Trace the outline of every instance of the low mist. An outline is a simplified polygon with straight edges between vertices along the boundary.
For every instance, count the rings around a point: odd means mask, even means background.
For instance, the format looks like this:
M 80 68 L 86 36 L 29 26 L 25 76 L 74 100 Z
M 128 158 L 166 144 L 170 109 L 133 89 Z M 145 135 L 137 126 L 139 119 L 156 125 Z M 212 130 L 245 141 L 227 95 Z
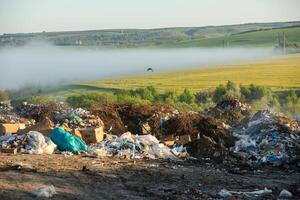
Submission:
M 154 73 L 157 73 L 174 70 L 180 70 L 192 68 L 199 68 L 219 64 L 226 64 L 260 59 L 270 57 L 276 53 L 272 48 L 230 48 L 220 49 L 212 48 L 204 49 L 198 48 L 162 49 L 155 48 L 147 49 L 101 49 L 93 50 L 86 48 L 60 47 L 46 44 L 36 44 L 15 48 L 4 48 L 0 49 L 0 89 L 16 89 L 29 84 L 42 86 L 63 84 L 70 83 L 77 83 L 81 81 L 94 80 L 99 80 L 131 75 L 148 74 L 153 72 L 146 72 L 146 68 L 150 67 L 154 69 Z

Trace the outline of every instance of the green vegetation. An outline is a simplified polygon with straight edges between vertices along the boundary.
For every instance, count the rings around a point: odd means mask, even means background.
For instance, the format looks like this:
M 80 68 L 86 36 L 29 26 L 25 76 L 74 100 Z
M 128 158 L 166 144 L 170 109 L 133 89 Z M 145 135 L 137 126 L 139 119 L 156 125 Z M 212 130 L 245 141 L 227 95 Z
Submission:
M 225 47 L 236 47 L 259 46 L 278 46 L 278 35 L 280 35 L 281 42 L 279 46 L 283 45 L 282 40 L 283 42 L 282 35 L 284 31 L 286 38 L 286 47 L 293 47 L 298 48 L 300 45 L 300 27 L 296 27 L 294 28 L 285 28 L 281 29 L 265 30 L 235 34 L 213 38 L 196 39 L 196 40 L 177 42 L 178 43 L 167 45 L 170 47 L 220 47 L 224 46 Z
M 78 95 L 71 95 L 67 98 L 66 102 L 73 106 L 90 108 L 98 105 L 104 103 L 116 102 L 121 103 L 134 103 L 139 104 L 162 103 L 169 104 L 181 110 L 196 110 L 201 111 L 225 100 L 229 100 L 236 99 L 249 104 L 256 110 L 261 109 L 266 109 L 266 108 L 278 111 L 283 112 L 292 116 L 300 117 L 300 99 L 294 90 L 289 91 L 289 95 L 286 97 L 280 97 L 269 88 L 252 84 L 248 86 L 239 85 L 229 80 L 225 85 L 221 84 L 216 87 L 215 89 L 203 90 L 194 93 L 187 89 L 185 89 L 181 92 L 160 92 L 155 88 L 151 86 L 128 90 L 125 89 L 117 91 L 112 94 L 89 93 Z
M 0 102 L 3 101 L 4 102 L 9 100 L 9 94 L 7 92 L 3 91 L 0 90 Z
M 110 94 L 101 94 L 93 92 L 89 92 L 91 93 L 81 94 L 82 95 L 78 94 L 69 96 L 66 100 L 66 102 L 75 107 L 84 107 L 89 108 L 95 105 L 107 102 L 112 102 L 116 100 L 115 96 Z
M 187 88 L 193 92 L 196 92 L 203 89 L 214 88 L 221 84 L 225 85 L 227 81 L 230 80 L 239 85 L 249 85 L 253 83 L 270 88 L 273 90 L 287 90 L 300 88 L 300 54 L 294 54 L 268 60 L 256 62 L 231 65 L 224 65 L 207 68 L 174 72 L 122 78 L 114 80 L 98 81 L 93 81 L 81 84 L 83 85 L 104 88 L 126 89 L 139 88 L 151 85 L 160 91 L 167 92 L 171 90 L 180 92 Z
M 254 23 L 234 25 L 197 27 L 170 28 L 152 29 L 125 29 L 103 30 L 78 31 L 62 32 L 21 33 L 17 34 L 5 34 L 0 36 L 0 47 L 7 46 L 21 46 L 33 41 L 45 41 L 52 44 L 60 46 L 87 46 L 121 48 L 131 47 L 160 46 L 189 47 L 193 46 L 210 47 L 222 47 L 223 43 L 223 40 L 231 46 L 250 45 L 255 46 L 268 45 L 268 46 L 276 44 L 277 31 L 281 33 L 285 30 L 289 42 L 299 42 L 299 28 L 286 28 L 289 27 L 299 27 L 300 22 L 279 22 L 277 23 Z

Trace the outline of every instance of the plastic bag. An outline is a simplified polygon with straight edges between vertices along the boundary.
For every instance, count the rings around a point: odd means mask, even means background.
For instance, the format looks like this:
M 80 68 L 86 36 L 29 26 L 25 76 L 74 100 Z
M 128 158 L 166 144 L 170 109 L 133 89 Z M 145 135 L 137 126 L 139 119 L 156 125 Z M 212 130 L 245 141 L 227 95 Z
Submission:
M 144 145 L 145 146 L 150 146 L 154 145 L 159 144 L 159 142 L 156 137 L 153 136 L 149 134 L 147 135 L 138 135 L 136 138 L 137 142 L 138 142 Z
M 40 188 L 36 191 L 32 193 L 35 197 L 44 197 L 49 198 L 53 196 L 55 194 L 57 194 L 55 189 L 53 185 L 49 185 L 51 186 L 45 186 Z
M 29 143 L 26 146 L 27 153 L 34 154 L 44 154 L 42 153 L 48 154 L 52 154 L 56 148 L 57 146 L 49 139 L 51 138 L 45 137 L 42 133 L 35 131 L 31 131 L 27 133 Z
M 86 151 L 88 148 L 85 142 L 77 137 L 69 133 L 62 128 L 55 128 L 52 132 L 51 136 L 51 140 L 57 145 L 59 150 L 62 151 L 69 151 L 73 153 L 76 153 L 81 150 Z

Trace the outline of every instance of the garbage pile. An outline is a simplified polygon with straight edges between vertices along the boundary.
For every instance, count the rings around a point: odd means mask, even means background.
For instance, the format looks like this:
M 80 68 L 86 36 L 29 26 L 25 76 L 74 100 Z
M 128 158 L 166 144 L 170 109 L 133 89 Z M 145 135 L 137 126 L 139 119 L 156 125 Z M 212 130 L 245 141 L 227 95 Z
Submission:
M 1 152 L 8 153 L 12 153 L 14 154 L 18 152 L 24 153 L 35 154 L 52 154 L 56 148 L 56 145 L 52 142 L 50 138 L 44 136 L 43 134 L 36 131 L 31 131 L 27 133 L 19 135 L 15 134 L 16 135 L 5 135 L 0 137 L 0 148 Z
M 180 159 L 184 158 L 190 157 L 186 150 L 183 146 L 174 147 L 172 149 L 166 146 L 158 140 L 155 136 L 150 135 L 134 135 L 129 132 L 126 132 L 119 137 L 114 135 L 108 135 L 107 138 L 100 143 L 95 145 L 91 147 L 90 152 L 91 155 L 102 156 L 113 156 L 131 158 L 139 158 L 162 159 L 168 159 L 176 161 L 182 160 Z
M 234 147 L 234 152 L 239 154 L 246 162 L 252 165 L 256 163 L 259 164 L 265 163 L 269 163 L 275 165 L 280 165 L 285 163 L 289 163 L 295 160 L 300 158 L 300 130 L 298 124 L 293 120 L 283 115 L 278 113 L 274 113 L 267 110 L 263 110 L 258 112 L 253 116 L 248 124 L 247 128 L 236 132 L 235 136 L 239 138 Z
M 20 122 L 20 118 L 17 114 L 13 112 L 13 107 L 9 105 L 4 103 L 5 102 L 0 102 L 0 123 L 18 123 Z
M 74 108 L 70 108 L 66 109 L 57 111 L 54 112 L 52 117 L 55 124 L 64 124 L 67 128 L 72 129 L 78 128 L 95 127 L 99 127 L 104 125 L 101 119 L 97 116 L 93 115 L 88 111 L 84 109 L 80 108 L 72 109 Z
M 166 121 L 172 116 L 178 114 L 178 111 L 170 106 L 166 105 L 157 104 L 151 105 L 146 105 L 124 104 L 104 104 L 103 106 L 92 109 L 91 113 L 98 116 L 103 120 L 106 130 L 110 130 L 110 132 L 116 135 L 129 131 L 136 134 L 151 134 L 157 137 L 163 136 L 162 129 L 163 129 L 162 124 Z
M 252 111 L 250 106 L 237 100 L 224 100 L 216 105 L 216 106 L 209 109 L 206 113 L 206 114 L 214 118 L 222 120 L 224 122 L 229 125 L 233 127 L 242 126 L 246 123 L 248 122 L 252 115 Z
M 213 156 L 218 157 L 225 153 L 230 146 L 231 148 L 234 144 L 234 140 L 230 132 L 227 128 L 223 122 L 214 118 L 195 112 L 189 112 L 187 113 L 182 113 L 179 115 L 172 117 L 164 123 L 163 127 L 166 135 L 173 135 L 179 137 L 179 143 L 187 145 L 188 151 L 191 155 L 196 157 L 203 156 Z M 184 139 L 190 136 L 189 140 L 187 141 Z

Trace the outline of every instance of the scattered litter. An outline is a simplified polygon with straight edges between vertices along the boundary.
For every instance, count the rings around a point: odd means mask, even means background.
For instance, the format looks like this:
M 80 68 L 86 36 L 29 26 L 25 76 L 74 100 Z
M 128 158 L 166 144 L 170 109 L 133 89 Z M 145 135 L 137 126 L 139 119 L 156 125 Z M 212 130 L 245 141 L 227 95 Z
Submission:
M 35 192 L 31 193 L 36 197 L 42 197 L 49 198 L 56 194 L 57 194 L 57 193 L 54 186 L 52 185 L 48 186 L 44 186 L 40 188 L 38 188 Z
M 91 146 L 91 151 L 90 149 L 89 154 L 99 156 L 99 157 L 104 156 L 114 156 L 132 158 L 140 158 L 147 157 L 145 158 L 156 159 L 160 158 L 162 159 L 181 160 L 178 158 L 186 158 L 189 156 L 185 148 L 178 148 L 172 151 L 173 150 L 158 141 L 155 136 L 149 135 L 133 135 L 129 132 L 126 132 L 119 137 L 115 136 L 109 136 L 104 140 L 101 143 Z M 171 152 L 176 152 L 176 156 L 174 153 Z
M 253 198 L 261 197 L 265 195 L 273 193 L 272 192 L 272 190 L 270 189 L 265 188 L 264 190 L 260 190 L 249 192 L 230 191 L 225 189 L 223 189 L 217 194 L 221 197 L 226 198 L 234 195 L 235 196 L 240 196 L 244 197 Z

